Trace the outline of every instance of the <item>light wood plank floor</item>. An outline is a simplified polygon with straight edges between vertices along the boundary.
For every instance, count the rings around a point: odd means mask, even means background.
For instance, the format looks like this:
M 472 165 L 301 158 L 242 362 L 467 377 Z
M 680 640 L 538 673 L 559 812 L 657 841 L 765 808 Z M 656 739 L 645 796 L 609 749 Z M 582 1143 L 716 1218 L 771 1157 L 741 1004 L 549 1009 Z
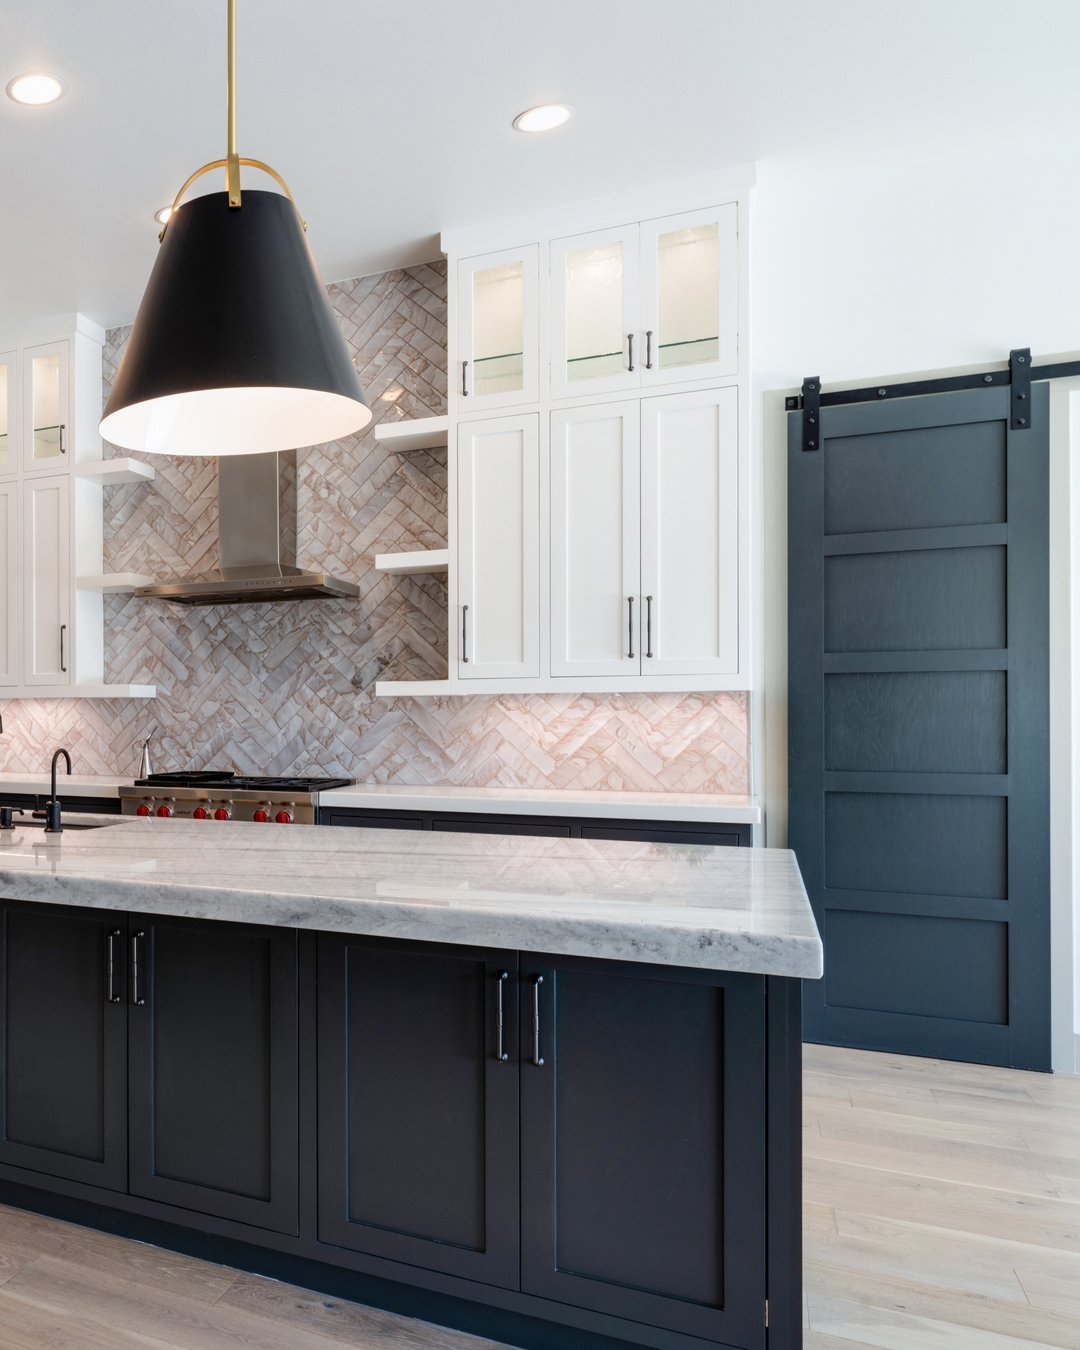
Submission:
M 1046 1075 L 893 1055 L 807 1045 L 804 1049 L 804 1257 L 806 1350 L 1031 1350 L 1049 1346 L 1080 1350 L 1080 1076 Z
M 1080 1077 L 1050 1076 L 808 1045 L 805 1049 L 805 1350 L 1080 1350 Z M 342 1344 L 372 1350 L 496 1350 L 487 1341 L 0 1205 L 0 1350 L 337 1350 Z

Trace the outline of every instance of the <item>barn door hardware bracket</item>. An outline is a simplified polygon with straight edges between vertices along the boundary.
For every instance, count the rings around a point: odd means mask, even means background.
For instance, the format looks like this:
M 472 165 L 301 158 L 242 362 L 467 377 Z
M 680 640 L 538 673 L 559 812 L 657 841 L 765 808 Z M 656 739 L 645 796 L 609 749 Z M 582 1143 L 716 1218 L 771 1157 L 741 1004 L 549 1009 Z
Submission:
M 1014 431 L 1029 429 L 1031 423 L 1031 385 L 1032 371 L 1031 350 L 1026 348 L 1011 350 L 1009 361 L 1011 390 L 1010 391 L 1010 429 Z
M 821 381 L 820 377 L 807 377 L 802 383 L 802 451 L 807 452 L 817 451 L 821 444 L 820 426 L 821 428 L 820 407 Z

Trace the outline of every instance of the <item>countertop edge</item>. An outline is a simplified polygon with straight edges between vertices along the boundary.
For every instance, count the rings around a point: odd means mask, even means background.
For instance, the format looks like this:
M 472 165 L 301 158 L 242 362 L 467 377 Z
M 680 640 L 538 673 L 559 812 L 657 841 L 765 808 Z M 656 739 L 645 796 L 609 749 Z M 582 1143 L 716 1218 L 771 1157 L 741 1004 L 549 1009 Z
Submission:
M 509 798 L 492 798 L 464 789 L 448 789 L 422 793 L 396 787 L 382 789 L 353 785 L 320 793 L 320 808 L 414 811 L 437 811 L 478 814 L 584 817 L 595 819 L 669 821 L 675 823 L 760 824 L 763 818 L 762 807 L 756 802 L 729 804 L 718 801 L 688 803 L 684 801 L 612 800 L 610 795 L 591 795 L 587 789 L 566 798 L 547 797 L 540 791 L 533 797 L 526 791 Z

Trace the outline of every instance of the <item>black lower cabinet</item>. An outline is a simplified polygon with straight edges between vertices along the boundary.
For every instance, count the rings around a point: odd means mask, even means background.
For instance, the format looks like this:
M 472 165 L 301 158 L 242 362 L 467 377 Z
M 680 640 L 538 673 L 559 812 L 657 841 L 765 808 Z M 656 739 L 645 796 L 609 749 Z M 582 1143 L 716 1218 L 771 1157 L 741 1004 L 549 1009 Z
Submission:
M 319 1237 L 321 1241 L 490 1284 L 518 1287 L 518 1072 L 515 1002 L 517 956 L 514 952 L 320 934 L 318 961 L 319 1089 Z
M 130 1193 L 284 1233 L 296 1233 L 298 1218 L 297 950 L 295 930 L 215 922 L 130 915 L 129 1089 Z
M 0 957 L 0 1009 L 3 1015 L 0 1088 L 3 1128 L 0 1140 L 0 1163 L 119 1191 L 127 1188 L 127 1030 L 125 946 L 128 916 L 111 911 L 0 901 L 2 953 Z
M 765 1218 L 765 982 L 763 977 L 522 955 L 522 1290 L 545 1298 L 751 1350 L 763 1346 L 766 1287 Z

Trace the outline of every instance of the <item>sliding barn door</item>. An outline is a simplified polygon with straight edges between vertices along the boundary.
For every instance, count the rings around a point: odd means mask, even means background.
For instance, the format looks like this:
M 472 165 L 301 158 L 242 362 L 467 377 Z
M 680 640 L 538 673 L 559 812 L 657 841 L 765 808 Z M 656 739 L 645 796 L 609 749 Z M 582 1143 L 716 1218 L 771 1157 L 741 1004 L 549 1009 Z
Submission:
M 825 942 L 825 979 L 804 984 L 806 1040 L 1039 1069 L 1050 1068 L 1049 741 L 1048 704 L 1048 385 L 1035 384 L 1030 428 L 1010 431 L 1008 387 L 822 409 L 820 450 L 801 450 L 801 413 L 789 414 L 789 493 L 790 833 Z

